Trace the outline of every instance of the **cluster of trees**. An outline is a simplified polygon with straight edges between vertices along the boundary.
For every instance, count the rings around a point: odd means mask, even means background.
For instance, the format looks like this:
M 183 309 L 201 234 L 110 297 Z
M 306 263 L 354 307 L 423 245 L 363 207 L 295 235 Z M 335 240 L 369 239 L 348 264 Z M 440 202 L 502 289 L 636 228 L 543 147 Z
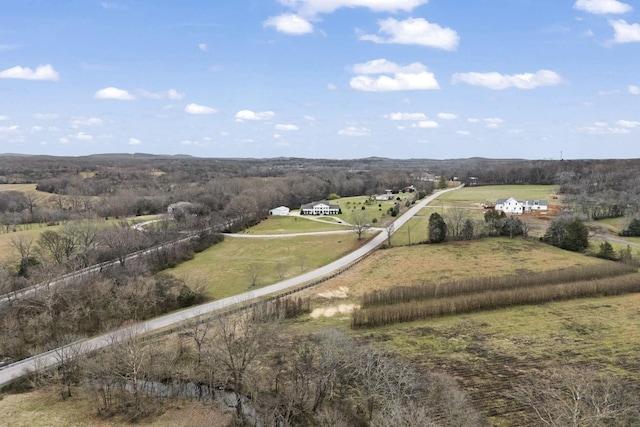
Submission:
M 162 346 L 151 340 L 142 340 L 131 333 L 117 338 L 118 342 L 88 358 L 59 355 L 65 361 L 49 380 L 58 384 L 63 396 L 81 392 L 91 397 L 97 416 L 120 416 L 133 422 L 161 412 L 169 400 L 189 398 L 230 409 L 231 422 L 237 425 L 260 425 L 401 426 L 429 425 L 452 426 L 482 426 L 484 421 L 452 378 L 442 373 L 419 371 L 372 345 L 362 345 L 334 329 L 308 335 L 295 334 L 284 326 L 280 317 L 263 315 L 259 310 L 252 313 L 193 322 L 178 335 L 163 338 Z
M 589 231 L 586 225 L 579 218 L 573 217 L 561 216 L 554 218 L 544 235 L 542 241 L 561 248 L 572 251 L 581 252 L 585 251 L 589 245 Z
M 170 221 L 161 221 L 143 231 L 133 228 L 129 222 L 121 221 L 113 225 L 93 220 L 71 221 L 56 229 L 46 229 L 36 238 L 31 238 L 20 235 L 11 239 L 14 254 L 0 268 L 2 275 L 0 282 L 0 294 L 5 294 L 87 266 L 106 261 L 118 260 L 121 265 L 125 264 L 128 255 L 139 250 L 153 247 L 173 240 L 181 236 L 181 227 Z M 220 241 L 223 236 L 212 232 L 201 232 L 198 237 L 173 248 L 167 247 L 151 255 L 147 261 L 154 265 L 153 269 L 161 270 L 189 257 L 191 252 L 197 252 Z M 206 224 L 192 225 L 190 227 L 204 228 Z
M 4 307 L 0 314 L 0 359 L 19 360 L 47 349 L 54 348 L 60 345 L 64 337 L 80 338 L 106 332 L 122 325 L 127 322 L 143 320 L 182 307 L 204 301 L 203 287 L 196 283 L 191 284 L 167 275 L 152 275 L 144 264 L 131 262 L 124 267 L 111 269 L 75 279 L 64 285 L 42 288 L 28 297 L 13 301 L 8 307 Z
M 542 370 L 520 378 L 515 384 L 512 397 L 530 409 L 529 422 L 551 427 L 572 426 L 634 426 L 640 418 L 640 405 L 638 385 L 627 380 L 610 374 L 603 374 L 590 367 L 561 366 Z
M 471 240 L 482 237 L 489 236 L 507 236 L 511 238 L 518 236 L 522 236 L 527 237 L 529 233 L 529 225 L 527 221 L 514 216 L 508 216 L 503 212 L 492 210 L 486 212 L 484 216 L 484 221 L 478 221 L 471 218 L 468 210 L 456 207 L 452 207 L 445 210 L 442 215 L 437 212 L 432 213 L 429 218 L 428 233 L 428 243 L 438 243 L 448 240 Z

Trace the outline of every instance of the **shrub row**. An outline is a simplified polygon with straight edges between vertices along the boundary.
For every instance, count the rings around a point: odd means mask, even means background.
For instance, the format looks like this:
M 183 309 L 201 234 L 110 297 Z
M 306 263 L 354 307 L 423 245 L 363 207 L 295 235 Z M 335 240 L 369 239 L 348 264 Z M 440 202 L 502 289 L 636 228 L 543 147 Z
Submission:
M 361 307 L 365 308 L 382 305 L 404 303 L 419 300 L 457 296 L 483 291 L 494 290 L 503 290 L 551 284 L 565 283 L 619 276 L 637 271 L 636 267 L 625 264 L 612 262 L 585 267 L 583 266 L 537 273 L 527 273 L 510 275 L 498 277 L 481 277 L 449 282 L 438 284 L 426 283 L 409 286 L 397 286 L 392 288 L 374 291 L 365 293 L 361 300 Z
M 440 316 L 467 313 L 477 311 L 504 308 L 528 304 L 539 304 L 553 301 L 566 300 L 574 298 L 615 295 L 633 292 L 640 292 L 640 274 L 629 274 L 623 276 L 593 280 L 516 289 L 489 291 L 480 293 L 422 301 L 416 301 L 392 305 L 363 308 L 353 311 L 351 328 L 377 327 L 396 323 L 427 319 Z

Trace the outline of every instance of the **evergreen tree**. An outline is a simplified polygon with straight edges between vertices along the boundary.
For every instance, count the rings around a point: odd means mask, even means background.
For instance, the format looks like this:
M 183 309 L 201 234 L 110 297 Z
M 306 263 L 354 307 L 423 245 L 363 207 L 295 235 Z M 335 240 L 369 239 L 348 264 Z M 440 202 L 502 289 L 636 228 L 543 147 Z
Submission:
M 572 219 L 568 218 L 555 218 L 552 222 L 542 239 L 545 242 L 564 249 L 580 252 L 586 250 L 589 244 L 588 239 L 588 229 L 582 221 L 576 218 Z
M 467 218 L 463 226 L 461 234 L 463 240 L 472 240 L 474 237 L 474 228 L 472 220 L 469 218 Z
M 435 212 L 430 215 L 429 221 L 429 243 L 439 243 L 444 241 L 446 237 L 447 233 L 447 227 L 445 222 L 441 215 Z
M 635 218 L 630 221 L 630 222 L 627 228 L 619 233 L 622 236 L 640 236 L 640 219 Z

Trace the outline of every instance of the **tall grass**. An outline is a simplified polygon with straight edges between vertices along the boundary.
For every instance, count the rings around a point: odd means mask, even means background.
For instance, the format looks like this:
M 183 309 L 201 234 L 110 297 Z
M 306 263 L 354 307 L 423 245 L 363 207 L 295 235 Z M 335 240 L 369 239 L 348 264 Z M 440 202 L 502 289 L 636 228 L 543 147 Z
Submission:
M 397 286 L 392 288 L 368 292 L 363 295 L 360 304 L 362 308 L 372 307 L 382 305 L 395 304 L 428 299 L 450 297 L 492 290 L 503 290 L 524 288 L 534 286 L 590 280 L 621 276 L 637 271 L 637 268 L 626 264 L 611 262 L 597 265 L 570 268 L 544 272 L 516 274 L 498 277 L 480 277 L 438 284 L 426 283 L 409 286 Z
M 366 308 L 355 310 L 352 314 L 351 328 L 377 327 L 396 323 L 427 319 L 440 316 L 503 308 L 529 304 L 538 304 L 555 301 L 587 297 L 616 295 L 633 292 L 640 292 L 640 274 L 628 274 L 619 276 L 574 282 L 504 290 L 494 290 L 463 295 Z

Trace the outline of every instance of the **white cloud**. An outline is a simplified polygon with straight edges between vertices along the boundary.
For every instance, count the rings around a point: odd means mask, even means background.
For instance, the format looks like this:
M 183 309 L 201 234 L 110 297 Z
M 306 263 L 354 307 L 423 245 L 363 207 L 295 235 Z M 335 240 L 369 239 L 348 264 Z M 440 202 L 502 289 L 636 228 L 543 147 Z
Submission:
M 181 100 L 186 96 L 182 93 L 181 93 L 174 89 L 169 89 L 165 91 L 156 92 L 152 92 L 140 89 L 136 92 L 142 97 L 152 99 L 162 99 Z
M 353 89 L 365 91 L 376 92 L 396 91 L 405 90 L 426 90 L 439 89 L 439 85 L 433 73 L 429 72 L 426 66 L 418 62 L 410 64 L 407 66 L 401 66 L 385 59 L 377 59 L 365 63 L 355 64 L 352 68 L 355 74 L 361 74 L 354 77 L 350 80 L 350 85 Z M 371 77 L 367 74 L 392 74 L 391 76 L 387 75 L 383 75 L 376 77 Z
M 575 9 L 594 14 L 621 14 L 629 12 L 633 9 L 630 5 L 616 0 L 577 0 L 574 5 Z
M 134 100 L 135 97 L 125 90 L 113 87 L 109 87 L 98 90 L 94 95 L 94 98 L 99 99 L 104 99 L 125 100 Z
M 338 135 L 347 136 L 368 136 L 371 132 L 369 128 L 363 127 L 359 128 L 354 126 L 350 126 L 346 128 L 338 131 Z
M 280 134 L 274 133 L 273 136 L 274 139 L 277 139 L 282 138 L 282 135 Z
M 453 120 L 458 118 L 459 117 L 455 114 L 451 113 L 439 113 L 437 114 L 438 118 L 445 120 Z
M 440 125 L 436 122 L 431 120 L 426 120 L 424 121 L 420 121 L 417 123 L 412 124 L 413 129 L 414 128 L 423 128 L 427 129 L 438 128 L 439 126 Z
M 485 73 L 472 72 L 466 73 L 455 73 L 452 78 L 452 83 L 464 82 L 471 85 L 482 86 L 492 89 L 500 90 L 513 87 L 521 89 L 531 89 L 542 86 L 552 86 L 560 84 L 563 81 L 560 75 L 550 70 L 540 70 L 535 73 L 526 73 L 510 75 L 506 75 L 495 72 Z
M 635 128 L 639 126 L 640 126 L 640 122 L 636 121 L 620 120 L 619 119 L 616 123 L 616 125 L 625 128 Z
M 292 131 L 299 130 L 298 126 L 291 124 L 276 124 L 275 127 L 276 130 L 283 131 Z
M 605 122 L 595 122 L 594 125 L 590 126 L 583 127 L 578 129 L 578 131 L 594 135 L 611 134 L 628 134 L 631 132 L 628 128 L 620 127 L 611 127 Z
M 640 87 L 638 86 L 637 86 L 632 85 L 628 86 L 628 92 L 631 94 L 636 95 L 640 95 Z
M 77 129 L 78 128 L 82 126 L 99 126 L 104 124 L 103 120 L 99 118 L 93 117 L 89 118 L 75 118 L 71 119 L 70 124 L 71 128 Z
M 469 136 L 471 132 L 463 130 L 459 130 L 455 132 L 457 133 L 456 134 L 463 136 Z
M 139 145 L 143 142 L 139 139 L 135 138 L 129 138 L 129 145 Z
M 92 135 L 84 133 L 85 132 L 78 132 L 77 134 L 73 136 L 76 139 L 82 141 L 91 141 L 95 138 Z
M 304 16 L 314 17 L 319 14 L 327 14 L 332 13 L 341 8 L 348 8 L 363 7 L 375 12 L 394 12 L 401 11 L 410 12 L 415 8 L 428 2 L 428 0 L 279 0 L 279 2 L 295 10 L 300 14 Z
M 10 117 L 5 115 L 0 115 L 0 121 L 3 121 L 10 120 Z
M 50 120 L 58 118 L 58 116 L 57 114 L 49 113 L 37 113 L 33 115 L 34 118 L 40 120 Z
M 609 20 L 609 24 L 613 27 L 614 31 L 614 37 L 613 42 L 619 43 L 640 42 L 640 24 L 636 23 L 630 24 L 624 20 L 620 19 L 621 20 Z
M 201 115 L 214 114 L 218 112 L 218 110 L 211 107 L 206 106 L 193 103 L 191 103 L 186 106 L 185 105 L 184 111 L 189 114 L 196 115 Z
M 425 90 L 440 89 L 433 73 L 427 72 L 412 74 L 396 73 L 393 77 L 385 76 L 381 76 L 374 78 L 367 76 L 356 76 L 350 80 L 351 87 L 357 90 L 376 92 L 396 91 L 407 90 Z
M 307 116 L 309 115 L 305 116 L 304 115 L 304 119 L 311 122 L 315 121 L 315 118 L 312 116 Z
M 333 84 L 329 83 L 330 84 L 326 84 L 328 85 L 326 86 L 328 90 L 333 91 L 337 90 L 337 86 Z
M 208 47 L 206 43 L 202 43 L 198 44 L 198 47 L 201 51 L 206 52 L 208 49 Z
M 299 15 L 293 14 L 284 14 L 277 16 L 271 17 L 262 23 L 264 27 L 274 27 L 279 32 L 294 35 L 301 35 L 313 32 L 313 27 L 311 23 Z
M 0 44 L 0 52 L 5 51 L 13 50 L 17 49 L 21 47 L 21 45 L 15 44 Z
M 114 2 L 101 2 L 101 7 L 104 9 L 110 9 L 123 10 L 127 10 L 127 7 Z
M 399 112 L 395 113 L 392 113 L 383 117 L 388 118 L 391 120 L 398 121 L 409 121 L 411 120 L 415 121 L 422 120 L 427 120 L 427 116 L 422 113 L 404 113 Z
M 385 37 L 374 35 L 361 35 L 359 40 L 371 41 L 376 43 L 418 45 L 437 48 L 445 50 L 452 51 L 457 48 L 459 41 L 459 36 L 455 31 L 449 28 L 443 28 L 437 24 L 431 23 L 421 18 L 409 18 L 403 21 L 399 21 L 393 18 L 390 18 L 378 21 L 379 27 L 379 33 L 385 34 Z
M 427 67 L 418 62 L 413 63 L 406 66 L 401 66 L 391 61 L 384 59 L 378 59 L 353 65 L 352 70 L 355 74 L 379 74 L 402 73 L 418 73 L 427 70 Z
M 492 129 L 500 128 L 504 125 L 504 120 L 500 118 L 486 118 L 484 119 L 485 125 L 486 127 Z
M 0 126 L 0 139 L 2 139 L 10 135 L 19 135 L 21 132 L 20 127 L 17 125 L 13 125 L 11 126 Z
M 466 120 L 470 123 L 476 123 L 480 122 L 480 120 L 476 118 L 470 118 Z
M 261 120 L 269 120 L 274 117 L 275 113 L 271 111 L 259 112 L 254 112 L 250 110 L 241 110 L 236 113 L 235 117 L 236 121 L 241 122 L 245 120 L 254 120 L 252 121 Z
M 0 78 L 9 79 L 40 80 L 45 81 L 59 81 L 59 75 L 50 64 L 38 66 L 35 71 L 27 67 L 16 66 L 0 72 Z

